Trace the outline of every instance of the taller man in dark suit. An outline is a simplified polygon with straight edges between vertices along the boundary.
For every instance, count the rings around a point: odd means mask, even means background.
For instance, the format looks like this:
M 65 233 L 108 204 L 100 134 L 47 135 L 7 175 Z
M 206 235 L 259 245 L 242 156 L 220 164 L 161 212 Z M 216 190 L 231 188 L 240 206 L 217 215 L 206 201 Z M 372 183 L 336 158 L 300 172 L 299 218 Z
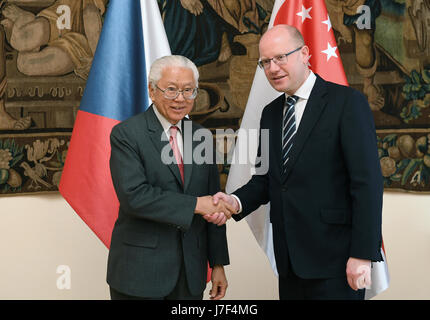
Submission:
M 309 51 L 299 31 L 292 26 L 279 25 L 265 32 L 260 41 L 260 65 L 263 69 L 270 84 L 278 91 L 285 93 L 266 106 L 262 112 L 260 128 L 269 130 L 269 168 L 264 172 L 257 172 L 248 183 L 234 192 L 232 196 L 219 193 L 213 198 L 229 201 L 241 213 L 232 216 L 239 221 L 262 205 L 270 202 L 270 220 L 272 224 L 274 250 L 279 277 L 279 289 L 280 299 L 364 299 L 364 290 L 357 290 L 362 268 L 371 267 L 371 261 L 380 261 L 383 183 L 377 151 L 375 129 L 372 114 L 365 97 L 357 90 L 325 81 L 308 68 Z M 212 216 L 207 216 L 207 220 L 211 222 Z
M 211 196 L 220 190 L 218 171 L 215 163 L 195 164 L 194 159 L 187 159 L 186 154 L 193 151 L 196 143 L 192 138 L 195 130 L 207 130 L 184 117 L 192 110 L 197 91 L 199 73 L 193 62 L 183 56 L 168 56 L 155 60 L 149 74 L 149 91 L 153 104 L 147 111 L 137 115 L 115 126 L 111 134 L 111 154 L 110 165 L 113 183 L 120 203 L 119 214 L 113 230 L 108 260 L 107 281 L 110 286 L 112 299 L 202 299 L 206 283 L 208 262 L 213 269 L 211 298 L 220 300 L 225 294 L 227 284 L 223 266 L 229 264 L 225 225 L 219 226 L 206 222 L 201 215 L 221 210 L 229 215 L 228 204 L 213 205 Z

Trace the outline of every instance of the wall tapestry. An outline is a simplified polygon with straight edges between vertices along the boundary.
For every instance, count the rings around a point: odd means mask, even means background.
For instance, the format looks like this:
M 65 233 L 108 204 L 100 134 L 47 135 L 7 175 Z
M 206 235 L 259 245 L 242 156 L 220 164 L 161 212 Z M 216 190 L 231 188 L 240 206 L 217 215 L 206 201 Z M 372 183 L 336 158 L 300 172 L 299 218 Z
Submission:
M 367 97 L 374 115 L 378 142 L 378 151 L 386 190 L 402 190 L 418 192 L 430 192 L 430 42 L 430 25 L 428 17 L 430 16 L 430 0 L 364 0 L 360 1 L 350 0 L 343 1 L 325 0 L 336 36 L 339 49 L 349 84 L 363 92 Z M 371 29 L 360 28 L 353 24 L 364 14 L 370 14 L 369 24 Z M 360 5 L 366 6 L 365 11 Z
M 81 100 L 101 29 L 103 16 L 107 0 L 0 0 L 0 177 L 0 194 L 16 194 L 57 191 L 77 110 Z
M 81 99 L 109 0 L 0 0 L 0 195 L 8 195 L 57 191 L 77 110 Z M 430 193 L 430 25 L 427 18 L 430 14 L 430 0 L 361 0 L 325 0 L 349 83 L 367 96 L 374 115 L 377 130 L 378 148 L 386 190 L 399 190 Z M 200 92 L 190 117 L 211 129 L 238 129 L 252 83 L 258 57 L 258 40 L 267 28 L 274 0 L 158 0 L 159 5 L 172 53 L 185 55 L 195 62 L 200 72 Z M 358 28 L 356 23 L 364 12 L 370 12 L 370 28 Z M 220 164 L 221 186 L 225 185 L 229 167 Z M 66 13 L 64 6 L 70 8 L 70 26 L 65 25 L 68 20 L 61 17 Z M 231 151 L 226 147 L 221 153 Z

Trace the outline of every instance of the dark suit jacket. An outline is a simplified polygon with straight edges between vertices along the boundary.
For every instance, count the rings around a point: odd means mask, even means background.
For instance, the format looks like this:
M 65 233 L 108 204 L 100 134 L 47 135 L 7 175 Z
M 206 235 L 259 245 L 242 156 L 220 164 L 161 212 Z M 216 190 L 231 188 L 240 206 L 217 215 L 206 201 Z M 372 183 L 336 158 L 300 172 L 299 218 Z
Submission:
M 368 259 L 375 261 L 380 261 L 383 182 L 377 151 L 375 128 L 372 114 L 366 99 L 360 92 L 354 89 L 327 82 L 318 76 L 308 101 L 296 135 L 285 175 L 281 170 L 281 126 L 285 94 L 279 97 L 266 106 L 262 113 L 260 125 L 262 129 L 269 129 L 269 168 L 267 173 L 253 176 L 246 185 L 234 192 L 240 199 L 243 207 L 242 214 L 233 217 L 238 221 L 262 205 L 270 202 L 270 219 L 273 229 L 274 251 L 279 274 L 284 275 L 288 272 L 289 259 L 295 273 L 302 278 L 329 278 L 345 275 L 346 263 L 349 257 Z
M 225 265 L 229 263 L 225 226 L 221 227 L 208 223 L 199 215 L 194 214 L 197 197 L 215 193 L 220 190 L 218 170 L 216 164 L 184 164 L 184 173 L 185 187 L 182 184 L 177 164 L 166 165 L 161 162 L 161 152 L 166 145 L 170 148 L 168 140 L 151 106 L 147 111 L 122 122 L 113 128 L 111 135 L 111 153 L 110 166 L 113 183 L 120 203 L 119 214 L 113 230 L 108 260 L 107 281 L 111 287 L 125 294 L 143 297 L 165 297 L 172 291 L 178 278 L 182 259 L 184 259 L 186 274 L 190 291 L 193 295 L 201 294 L 205 290 L 207 275 L 207 263 Z M 192 132 L 203 127 L 184 118 L 183 123 L 192 124 Z M 164 133 L 165 141 L 160 138 Z

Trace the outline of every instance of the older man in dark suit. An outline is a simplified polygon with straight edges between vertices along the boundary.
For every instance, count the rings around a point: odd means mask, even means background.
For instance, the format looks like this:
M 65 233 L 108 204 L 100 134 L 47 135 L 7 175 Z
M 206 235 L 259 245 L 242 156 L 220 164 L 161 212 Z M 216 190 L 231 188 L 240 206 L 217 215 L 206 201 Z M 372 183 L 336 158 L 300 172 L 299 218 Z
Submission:
M 358 290 L 360 277 L 364 275 L 362 271 L 371 266 L 371 261 L 381 261 L 381 224 L 383 183 L 377 151 L 375 129 L 372 114 L 365 97 L 355 89 L 328 82 L 312 72 L 308 67 L 309 51 L 299 31 L 289 25 L 279 25 L 265 32 L 260 42 L 260 65 L 273 88 L 284 93 L 264 108 L 261 118 L 260 129 L 269 131 L 269 168 L 264 172 L 257 172 L 248 183 L 230 195 L 219 193 L 213 198 L 228 201 L 241 212 L 233 216 L 235 220 L 239 220 L 270 201 L 270 220 L 272 224 L 274 251 L 279 277 L 279 293 L 281 299 L 364 299 L 364 290 Z M 208 222 L 218 215 L 207 216 Z
M 220 300 L 225 294 L 227 283 L 223 266 L 229 263 L 225 226 L 218 226 L 205 221 L 201 215 L 221 210 L 229 216 L 233 210 L 228 204 L 213 205 L 211 196 L 220 190 L 218 171 L 215 163 L 198 164 L 183 156 L 197 145 L 191 138 L 196 130 L 207 130 L 185 117 L 192 109 L 197 92 L 199 74 L 196 67 L 188 58 L 180 56 L 168 56 L 159 59 L 152 64 L 149 76 L 149 90 L 153 105 L 146 111 L 122 122 L 113 128 L 111 136 L 112 150 L 110 164 L 113 182 L 120 204 L 119 215 L 114 227 L 108 261 L 107 280 L 110 286 L 112 299 L 201 299 L 206 285 L 208 263 L 213 268 L 211 298 Z

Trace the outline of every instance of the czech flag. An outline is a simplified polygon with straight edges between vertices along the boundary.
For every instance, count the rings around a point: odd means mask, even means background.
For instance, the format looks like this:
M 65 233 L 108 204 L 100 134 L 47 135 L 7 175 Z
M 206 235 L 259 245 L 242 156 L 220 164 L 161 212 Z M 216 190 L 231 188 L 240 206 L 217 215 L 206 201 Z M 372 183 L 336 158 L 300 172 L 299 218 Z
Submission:
M 112 183 L 109 165 L 110 151 L 110 134 L 113 126 L 130 117 L 147 109 L 150 103 L 147 86 L 147 75 L 152 62 L 162 56 L 170 55 L 170 49 L 156 0 L 110 0 L 97 48 L 83 97 L 77 115 L 59 188 L 61 194 L 76 212 L 109 249 L 113 227 L 118 215 L 119 203 Z

